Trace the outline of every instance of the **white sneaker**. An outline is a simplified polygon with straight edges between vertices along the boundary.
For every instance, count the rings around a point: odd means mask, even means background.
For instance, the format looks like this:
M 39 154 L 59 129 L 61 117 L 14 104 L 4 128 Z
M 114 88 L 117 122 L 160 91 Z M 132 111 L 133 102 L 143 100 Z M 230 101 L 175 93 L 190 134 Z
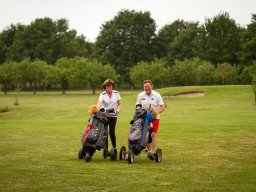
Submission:
M 146 148 L 142 150 L 146 153 L 148 152 L 148 149 Z
M 154 160 L 155 158 L 155 153 L 154 153 L 150 151 L 148 151 L 147 156 L 147 158 L 151 159 L 149 160 Z

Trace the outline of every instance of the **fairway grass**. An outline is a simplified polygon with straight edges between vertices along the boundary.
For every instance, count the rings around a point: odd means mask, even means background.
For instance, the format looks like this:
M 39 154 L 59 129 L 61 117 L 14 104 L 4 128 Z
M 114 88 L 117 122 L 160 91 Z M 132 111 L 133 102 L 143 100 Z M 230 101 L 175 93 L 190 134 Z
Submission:
M 202 91 L 206 94 L 202 97 L 184 98 L 165 97 L 167 108 L 161 115 L 161 120 L 158 135 L 158 146 L 163 152 L 163 162 L 157 163 L 147 159 L 144 152 L 135 157 L 134 164 L 129 164 L 125 161 L 111 161 L 102 157 L 102 151 L 96 151 L 91 162 L 87 162 L 78 159 L 78 150 L 81 145 L 81 136 L 87 124 L 88 116 L 87 111 L 88 107 L 97 102 L 100 91 L 95 95 L 85 91 L 68 91 L 64 96 L 58 92 L 39 92 L 35 95 L 24 91 L 19 94 L 19 105 L 14 105 L 16 94 L 12 93 L 5 95 L 1 92 L 0 99 L 0 107 L 8 106 L 9 111 L 0 113 L 0 191 L 104 191 L 108 192 L 127 191 L 153 192 L 158 191 L 256 191 L 256 109 L 252 87 L 248 85 L 240 86 L 202 86 L 166 88 L 157 90 L 163 95 L 170 95 L 186 91 Z M 124 91 L 120 91 L 123 106 L 119 116 L 116 129 L 118 152 L 122 145 L 127 146 L 127 139 L 130 126 L 129 122 L 133 118 L 136 96 L 141 91 Z

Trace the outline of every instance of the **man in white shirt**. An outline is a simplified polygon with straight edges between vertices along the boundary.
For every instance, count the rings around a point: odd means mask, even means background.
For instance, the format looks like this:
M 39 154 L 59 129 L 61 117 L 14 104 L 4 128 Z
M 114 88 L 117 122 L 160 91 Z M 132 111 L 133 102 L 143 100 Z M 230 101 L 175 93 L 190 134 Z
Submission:
M 139 94 L 136 101 L 136 105 L 139 104 L 141 104 L 143 108 L 148 108 L 150 105 L 154 107 L 156 111 L 156 118 L 153 122 L 152 143 L 151 141 L 150 145 L 149 150 L 150 155 L 155 153 L 156 143 L 156 134 L 158 131 L 160 120 L 160 113 L 164 111 L 165 107 L 164 101 L 159 93 L 153 90 L 153 84 L 151 80 L 145 80 L 143 83 L 143 85 L 144 91 L 140 93 Z M 153 157 L 155 156 L 151 155 L 148 157 L 153 160 L 155 158 Z

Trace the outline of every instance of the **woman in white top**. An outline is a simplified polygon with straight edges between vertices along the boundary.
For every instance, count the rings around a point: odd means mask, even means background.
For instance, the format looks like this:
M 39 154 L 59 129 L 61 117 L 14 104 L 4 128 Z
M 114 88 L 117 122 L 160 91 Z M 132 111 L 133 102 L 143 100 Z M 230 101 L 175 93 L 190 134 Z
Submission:
M 111 117 L 109 117 L 109 123 L 108 125 L 109 129 L 109 133 L 111 141 L 113 148 L 116 148 L 116 139 L 115 130 L 117 119 L 117 117 L 120 111 L 121 107 L 121 99 L 120 95 L 118 91 L 114 90 L 115 84 L 113 80 L 109 79 L 106 79 L 103 84 L 103 88 L 106 90 L 100 94 L 99 99 L 97 105 L 98 109 L 104 108 L 105 110 L 114 109 L 115 115 L 114 115 Z M 107 138 L 106 145 L 106 149 L 108 149 L 108 140 Z

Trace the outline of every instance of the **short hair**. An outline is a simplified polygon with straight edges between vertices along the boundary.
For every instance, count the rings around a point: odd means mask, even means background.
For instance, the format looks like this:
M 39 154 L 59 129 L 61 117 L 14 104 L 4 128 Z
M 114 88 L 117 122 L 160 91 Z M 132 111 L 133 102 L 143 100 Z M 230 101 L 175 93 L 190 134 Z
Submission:
M 151 80 L 144 80 L 143 82 L 143 86 L 145 83 L 150 83 L 152 87 L 153 85 L 153 84 Z
M 115 85 L 115 84 L 113 80 L 111 79 L 106 79 L 103 83 L 103 85 L 102 85 L 105 90 L 107 84 L 108 85 L 112 85 L 114 89 Z

